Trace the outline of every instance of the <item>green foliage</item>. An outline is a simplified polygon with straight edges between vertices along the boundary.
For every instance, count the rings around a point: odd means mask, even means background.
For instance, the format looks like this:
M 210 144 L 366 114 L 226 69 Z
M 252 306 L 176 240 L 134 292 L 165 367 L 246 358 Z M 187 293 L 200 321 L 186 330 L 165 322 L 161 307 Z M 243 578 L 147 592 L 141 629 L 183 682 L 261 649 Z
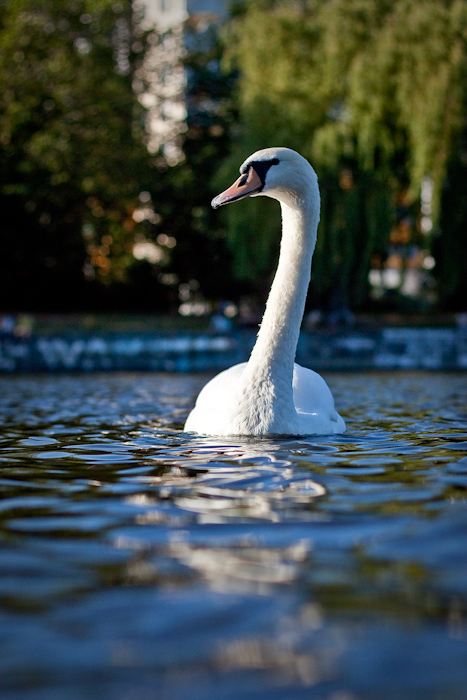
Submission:
M 188 116 L 184 147 L 185 160 L 171 168 L 161 153 L 148 154 L 145 129 L 147 113 L 138 100 L 137 90 L 144 90 L 148 51 L 164 37 L 142 31 L 129 1 L 103 0 L 0 0 L 0 201 L 2 209 L 0 276 L 0 305 L 5 309 L 110 308 L 145 310 L 178 308 L 178 283 L 188 283 L 213 299 L 230 293 L 232 284 L 231 265 L 222 230 L 216 229 L 209 201 L 215 194 L 210 188 L 211 177 L 226 155 L 233 112 L 230 98 L 231 80 L 220 71 L 221 47 L 215 31 L 187 33 Z M 156 243 L 160 261 L 134 260 L 134 243 Z M 145 206 L 152 214 L 142 215 Z
M 286 145 L 308 156 L 319 174 L 322 198 L 322 216 L 312 276 L 312 294 L 328 298 L 337 291 L 348 304 L 365 304 L 368 269 L 373 252 L 384 250 L 392 222 L 395 194 L 407 188 L 413 203 L 418 201 L 421 179 L 429 174 L 435 184 L 434 215 L 444 234 L 433 240 L 444 300 L 459 305 L 467 276 L 466 200 L 465 187 L 467 157 L 459 144 L 465 136 L 467 4 L 461 0 L 255 0 L 237 4 L 220 42 L 215 30 L 200 32 L 185 26 L 188 115 L 183 145 L 185 160 L 170 168 L 161 153 L 150 155 L 145 146 L 145 110 L 138 101 L 135 85 L 142 85 L 148 37 L 134 20 L 130 0 L 0 0 L 0 204 L 2 208 L 0 275 L 0 298 L 3 308 L 61 308 L 97 305 L 105 296 L 109 305 L 138 309 L 177 307 L 179 283 L 188 283 L 195 297 L 199 287 L 208 298 L 237 296 L 249 288 L 262 292 L 278 252 L 279 216 L 275 204 L 257 199 L 213 213 L 208 201 L 232 181 L 243 158 L 263 146 Z M 158 262 L 135 261 L 132 248 L 137 241 L 156 242 L 162 257 Z M 134 211 L 148 204 L 155 209 L 147 216 Z M 171 248 L 160 242 L 170 237 Z M 224 73 L 218 66 L 223 53 Z
M 132 65 L 137 59 L 130 46 L 131 17 L 128 6 L 106 0 L 19 0 L 13 3 L 4 1 L 0 4 L 0 144 L 2 165 L 0 186 L 5 247 L 2 255 L 4 296 L 15 288 L 15 279 L 10 279 L 12 267 L 16 264 L 25 285 L 41 287 L 55 278 L 58 287 L 77 285 L 82 292 L 82 270 L 86 257 L 90 258 L 89 273 L 95 271 L 103 282 L 122 279 L 130 261 L 135 224 L 131 217 L 142 185 L 149 178 L 151 169 L 143 142 L 142 113 L 131 87 Z M 5 307 L 13 303 L 3 299 Z
M 358 305 L 365 301 L 367 273 L 372 253 L 385 247 L 391 225 L 395 193 L 406 188 L 413 203 L 418 201 L 422 179 L 429 175 L 434 182 L 433 217 L 436 225 L 439 219 L 441 196 L 448 166 L 465 128 L 467 49 L 467 4 L 462 0 L 278 0 L 251 0 L 231 23 L 227 61 L 240 69 L 239 94 L 241 129 L 228 168 L 258 148 L 279 144 L 294 148 L 310 159 L 320 178 L 323 210 L 312 281 L 321 290 L 340 286 L 347 301 Z M 271 263 L 276 247 L 278 224 L 270 222 L 267 215 L 261 211 L 262 226 L 251 220 L 252 208 L 227 212 L 229 233 L 238 273 L 251 280 Z

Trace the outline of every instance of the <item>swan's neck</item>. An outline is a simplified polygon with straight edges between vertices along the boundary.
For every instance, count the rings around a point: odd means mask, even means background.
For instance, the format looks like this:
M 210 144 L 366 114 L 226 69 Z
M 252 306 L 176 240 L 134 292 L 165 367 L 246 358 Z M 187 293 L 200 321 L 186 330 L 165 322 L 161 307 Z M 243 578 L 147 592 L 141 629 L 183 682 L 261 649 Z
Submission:
M 270 380 L 273 386 L 279 382 L 282 386 L 290 386 L 290 398 L 292 394 L 292 380 L 295 355 L 310 277 L 312 257 L 316 241 L 317 228 L 319 220 L 319 193 L 317 189 L 308 193 L 307 197 L 297 203 L 287 204 L 281 201 L 282 221 L 282 231 L 281 248 L 278 266 L 268 299 L 258 336 L 246 369 L 246 376 Z

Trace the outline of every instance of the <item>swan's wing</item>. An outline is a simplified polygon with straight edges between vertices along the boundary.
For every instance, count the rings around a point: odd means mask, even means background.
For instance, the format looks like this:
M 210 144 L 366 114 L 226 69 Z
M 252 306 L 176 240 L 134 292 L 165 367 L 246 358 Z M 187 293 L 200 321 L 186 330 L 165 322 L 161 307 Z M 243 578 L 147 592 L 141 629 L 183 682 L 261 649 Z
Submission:
M 298 414 L 314 416 L 325 424 L 329 422 L 333 433 L 339 433 L 345 431 L 345 423 L 342 418 L 335 409 L 334 400 L 333 396 L 328 386 L 322 377 L 317 373 L 307 368 L 294 364 L 293 389 L 294 404 Z
M 223 413 L 226 403 L 230 397 L 234 396 L 240 378 L 247 363 L 241 363 L 233 366 L 222 372 L 217 375 L 206 384 L 199 394 L 194 407 L 187 419 L 185 426 L 185 430 L 195 432 L 215 434 L 216 427 Z
M 195 406 L 196 409 L 206 407 L 217 407 L 221 406 L 225 403 L 226 397 L 228 397 L 233 393 L 233 389 L 237 387 L 238 381 L 247 363 L 242 363 L 233 366 L 223 371 L 211 379 L 203 388 L 198 396 Z
M 314 371 L 296 364 L 294 364 L 293 387 L 294 404 L 297 410 L 304 413 L 316 413 L 317 407 L 321 410 L 330 410 L 334 409 L 334 400 L 331 391 L 322 377 Z

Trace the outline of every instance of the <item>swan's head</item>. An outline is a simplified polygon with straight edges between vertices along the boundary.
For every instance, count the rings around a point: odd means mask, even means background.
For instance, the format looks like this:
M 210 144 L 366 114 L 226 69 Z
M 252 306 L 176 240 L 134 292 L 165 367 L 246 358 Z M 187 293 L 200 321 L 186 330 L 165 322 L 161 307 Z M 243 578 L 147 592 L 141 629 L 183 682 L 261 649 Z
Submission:
M 268 148 L 256 152 L 247 158 L 240 168 L 240 176 L 233 185 L 212 200 L 212 207 L 217 208 L 221 206 L 248 196 L 267 196 L 289 204 L 301 202 L 310 194 L 310 189 L 315 190 L 319 198 L 316 174 L 308 161 L 295 151 L 287 148 Z

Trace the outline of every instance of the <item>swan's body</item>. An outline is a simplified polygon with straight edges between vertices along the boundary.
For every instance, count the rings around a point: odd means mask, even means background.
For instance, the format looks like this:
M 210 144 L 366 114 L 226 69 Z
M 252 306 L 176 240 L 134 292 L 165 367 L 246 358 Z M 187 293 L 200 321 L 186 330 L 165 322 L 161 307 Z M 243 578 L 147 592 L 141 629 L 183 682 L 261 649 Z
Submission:
M 316 373 L 294 363 L 295 354 L 310 276 L 311 262 L 316 240 L 320 206 L 319 192 L 316 174 L 308 162 L 296 152 L 285 148 L 272 148 L 259 151 L 248 158 L 240 169 L 241 176 L 234 185 L 212 201 L 214 207 L 251 195 L 264 195 L 279 200 L 282 212 L 282 241 L 278 266 L 256 342 L 248 362 L 236 365 L 214 377 L 202 390 L 186 422 L 185 430 L 206 435 L 228 436 L 239 435 L 301 435 L 342 433 L 345 429 L 345 423 L 334 408 L 334 399 L 324 380 Z

